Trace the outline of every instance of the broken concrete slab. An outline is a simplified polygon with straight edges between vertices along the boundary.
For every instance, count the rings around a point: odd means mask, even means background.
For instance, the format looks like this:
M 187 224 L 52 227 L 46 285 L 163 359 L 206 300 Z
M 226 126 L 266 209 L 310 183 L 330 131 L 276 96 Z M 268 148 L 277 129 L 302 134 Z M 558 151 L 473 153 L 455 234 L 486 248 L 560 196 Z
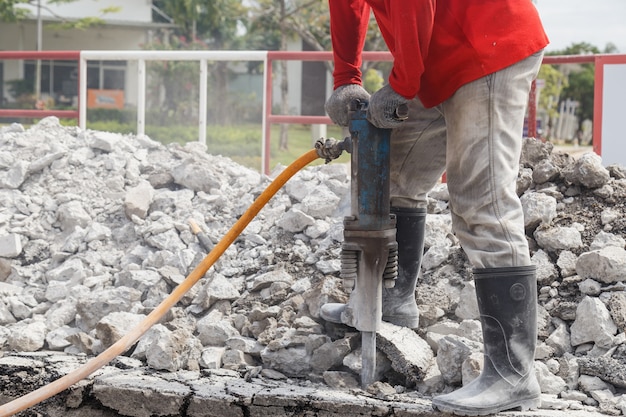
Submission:
M 390 392 L 382 399 L 358 388 L 346 389 L 333 389 L 323 384 L 291 379 L 279 381 L 258 377 L 247 380 L 239 372 L 222 370 L 208 371 L 158 372 L 120 357 L 68 390 L 37 406 L 33 410 L 50 417 L 129 417 L 177 416 L 182 417 L 244 417 L 261 416 L 284 417 L 305 416 L 336 417 L 372 416 L 391 417 L 441 417 L 440 413 L 433 410 L 427 397 L 413 391 Z M 50 352 L 34 352 L 36 353 L 8 354 L 0 359 L 0 385 L 2 389 L 1 404 L 38 388 L 37 381 L 54 379 L 66 374 L 86 362 L 87 357 Z M 604 416 L 590 408 L 577 410 L 546 410 L 498 413 L 497 417 L 599 417 Z M 546 402 L 554 401 L 546 395 Z

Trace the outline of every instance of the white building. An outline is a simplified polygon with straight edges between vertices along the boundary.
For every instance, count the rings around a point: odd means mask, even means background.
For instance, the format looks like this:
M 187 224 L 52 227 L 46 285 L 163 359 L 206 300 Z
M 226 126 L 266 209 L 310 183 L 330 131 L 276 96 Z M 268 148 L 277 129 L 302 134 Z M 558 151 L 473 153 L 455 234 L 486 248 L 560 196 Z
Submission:
M 41 0 L 40 7 L 23 5 L 30 10 L 30 17 L 17 23 L 0 22 L 0 50 L 12 51 L 98 50 L 140 50 L 142 44 L 148 43 L 156 30 L 175 27 L 173 24 L 153 22 L 153 8 L 151 0 L 78 0 L 68 3 L 48 4 L 48 0 Z M 43 98 L 51 97 L 59 104 L 75 104 L 76 98 L 78 63 L 71 61 L 43 61 L 41 72 L 41 94 Z M 120 90 L 125 91 L 127 97 L 135 97 L 132 79 L 127 77 L 134 73 L 126 62 L 89 62 L 88 71 L 88 87 L 92 89 Z M 8 91 L 7 82 L 12 80 L 35 79 L 35 61 L 21 60 L 0 61 L 0 91 L 4 100 L 13 100 Z M 84 29 L 63 29 L 58 27 L 62 21 L 71 21 L 86 17 L 96 17 L 105 21 L 106 25 L 97 25 Z M 38 47 L 38 15 L 42 21 L 41 44 Z M 108 13 L 101 12 L 109 8 L 116 8 L 120 11 Z

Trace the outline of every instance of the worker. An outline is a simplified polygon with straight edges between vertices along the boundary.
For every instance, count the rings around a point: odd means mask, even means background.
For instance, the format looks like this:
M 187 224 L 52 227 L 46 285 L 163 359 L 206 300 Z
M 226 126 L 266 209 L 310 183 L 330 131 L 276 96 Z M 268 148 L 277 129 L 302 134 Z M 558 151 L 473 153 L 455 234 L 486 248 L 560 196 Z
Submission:
M 398 276 L 395 288 L 382 290 L 382 319 L 402 326 L 418 328 L 419 314 L 415 300 L 416 281 L 422 258 L 427 195 L 445 172 L 453 230 L 472 265 L 483 335 L 484 365 L 480 376 L 456 391 L 434 397 L 432 403 L 435 410 L 462 415 L 485 415 L 507 410 L 537 408 L 540 403 L 540 388 L 533 370 L 537 331 L 536 325 L 537 297 L 535 268 L 532 264 L 525 234 L 522 208 L 516 189 L 525 113 L 532 81 L 537 75 L 548 40 L 532 0 L 329 0 L 330 25 L 334 62 L 334 90 L 324 106 L 328 114 L 337 125 L 347 126 L 349 106 L 354 99 L 368 100 L 367 119 L 378 128 L 391 128 L 390 202 L 397 219 Z M 370 10 L 393 57 L 393 64 L 386 85 L 371 95 L 362 87 L 361 55 L 368 28 Z M 322 306 L 320 314 L 325 320 L 350 324 L 353 313 L 352 296 L 347 304 L 331 303 Z M 397 109 L 408 105 L 408 117 L 399 117 Z

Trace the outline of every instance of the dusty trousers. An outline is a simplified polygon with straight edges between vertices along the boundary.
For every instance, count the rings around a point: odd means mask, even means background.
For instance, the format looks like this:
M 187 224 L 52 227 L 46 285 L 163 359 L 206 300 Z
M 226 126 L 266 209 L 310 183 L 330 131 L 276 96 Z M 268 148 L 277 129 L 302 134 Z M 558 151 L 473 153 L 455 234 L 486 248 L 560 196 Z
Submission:
M 511 66 L 462 86 L 454 95 L 440 105 L 426 109 L 417 98 L 410 102 L 408 119 L 391 134 L 391 205 L 398 207 L 426 207 L 426 197 L 445 172 L 449 193 L 453 230 L 474 268 L 481 268 L 530 265 L 530 258 L 524 228 L 522 206 L 515 190 L 522 144 L 523 124 L 531 84 L 538 72 L 544 52 L 539 52 Z

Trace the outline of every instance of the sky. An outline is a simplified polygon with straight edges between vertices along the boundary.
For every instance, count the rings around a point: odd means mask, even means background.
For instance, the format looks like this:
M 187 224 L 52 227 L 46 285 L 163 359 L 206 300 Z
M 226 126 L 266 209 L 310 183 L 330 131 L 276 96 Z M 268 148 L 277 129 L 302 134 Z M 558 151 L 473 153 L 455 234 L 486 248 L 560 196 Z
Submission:
M 536 0 L 535 4 L 542 18 L 545 29 L 551 42 L 545 50 L 550 51 L 561 50 L 575 43 L 586 42 L 599 48 L 602 52 L 608 42 L 612 42 L 618 48 L 619 53 L 626 54 L 626 0 Z

